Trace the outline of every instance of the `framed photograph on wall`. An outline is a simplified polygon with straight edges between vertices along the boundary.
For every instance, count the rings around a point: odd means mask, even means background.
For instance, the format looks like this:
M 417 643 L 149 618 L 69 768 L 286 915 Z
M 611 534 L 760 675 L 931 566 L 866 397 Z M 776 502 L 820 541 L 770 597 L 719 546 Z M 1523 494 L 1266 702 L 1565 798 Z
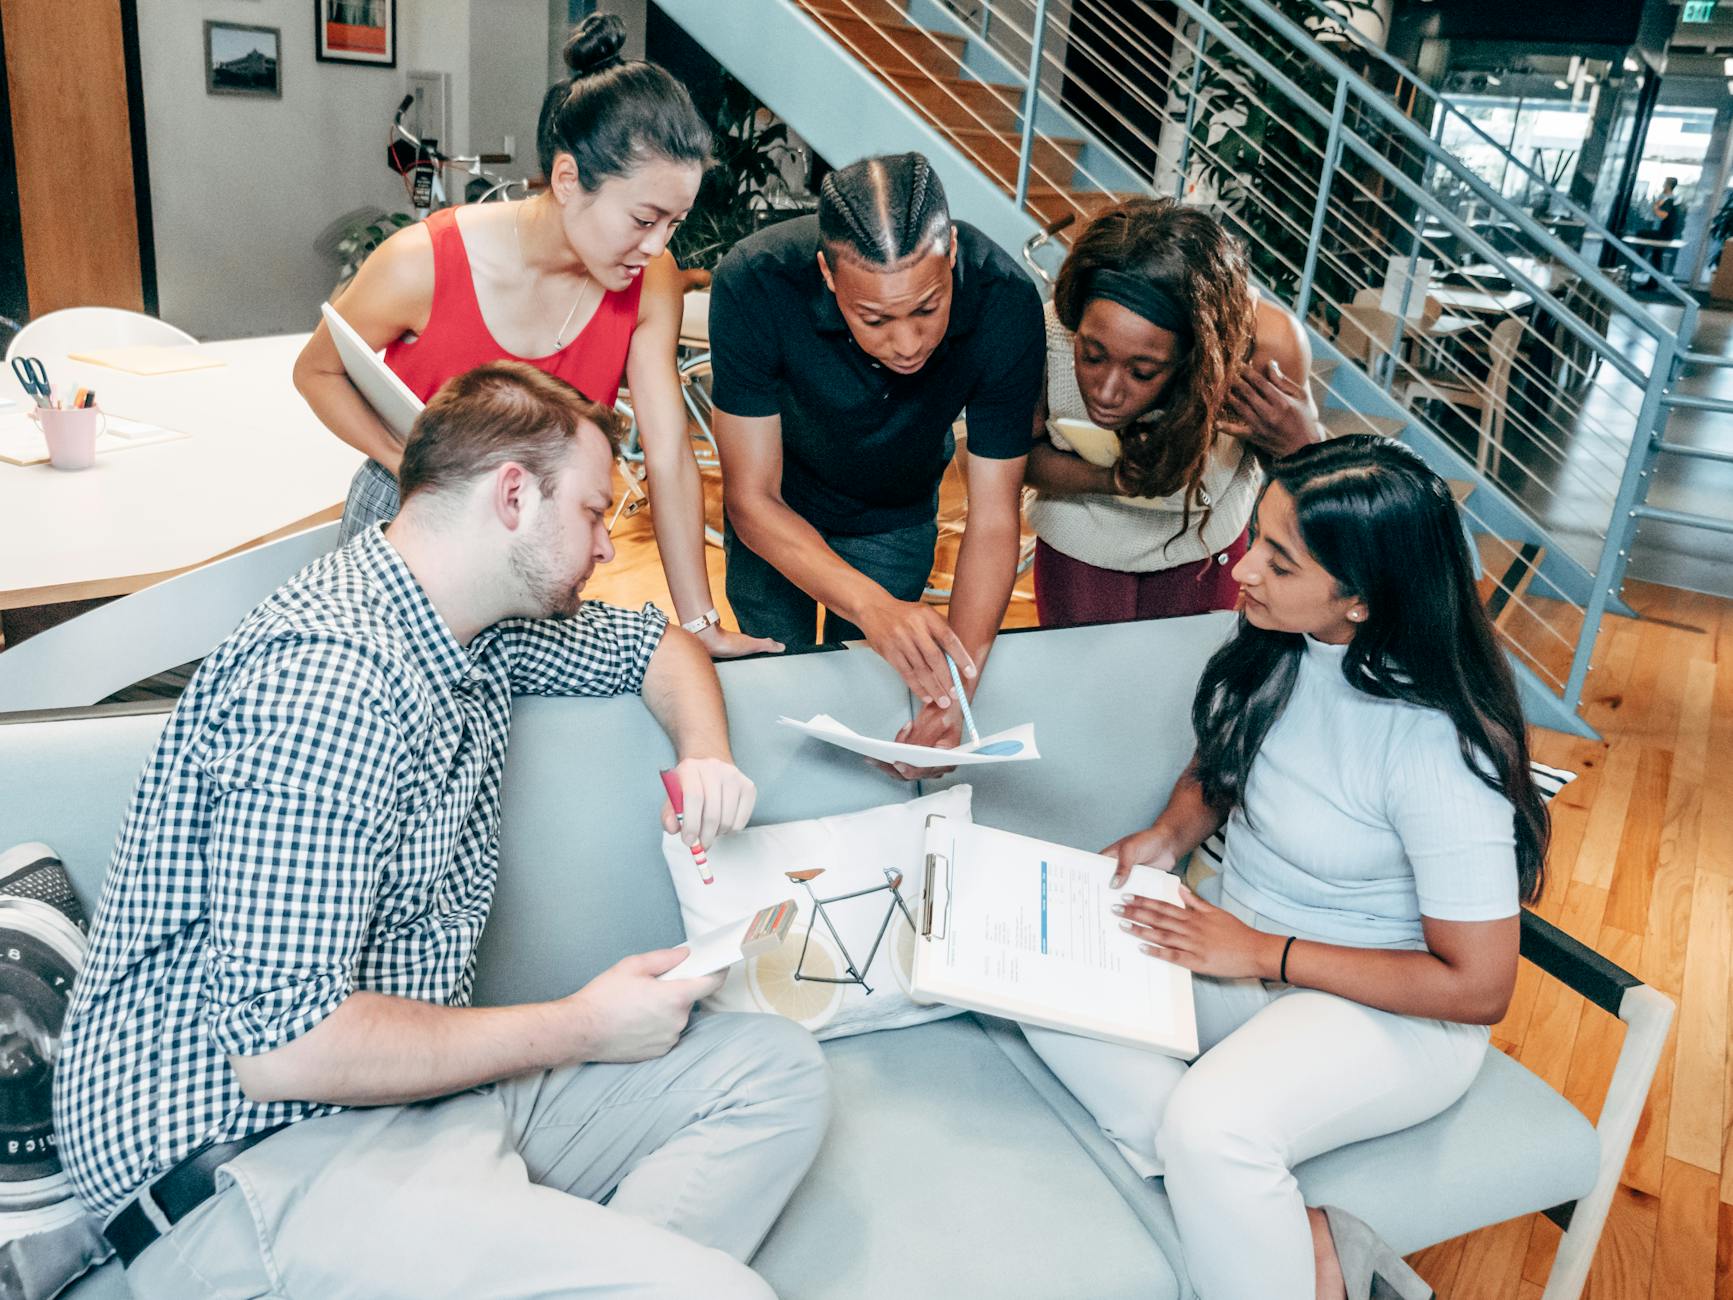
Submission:
M 281 34 L 279 28 L 207 20 L 203 24 L 207 94 L 281 98 Z
M 382 67 L 395 67 L 397 59 L 396 24 L 396 0 L 315 0 L 315 50 L 318 61 L 359 64 Z

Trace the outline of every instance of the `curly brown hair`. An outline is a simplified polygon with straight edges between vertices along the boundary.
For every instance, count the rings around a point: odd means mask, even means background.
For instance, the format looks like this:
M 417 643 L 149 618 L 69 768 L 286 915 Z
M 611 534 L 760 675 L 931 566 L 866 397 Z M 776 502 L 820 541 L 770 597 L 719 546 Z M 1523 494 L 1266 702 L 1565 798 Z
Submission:
M 1216 426 L 1240 364 L 1248 359 L 1255 345 L 1255 306 L 1244 249 L 1209 212 L 1167 198 L 1132 198 L 1100 213 L 1078 237 L 1061 269 L 1054 293 L 1056 315 L 1068 330 L 1076 332 L 1088 300 L 1090 283 L 1096 271 L 1109 270 L 1145 277 L 1189 309 L 1192 338 L 1163 394 L 1160 406 L 1122 429 L 1118 481 L 1131 496 L 1165 496 L 1185 488 L 1183 533 L 1189 528 L 1191 504 L 1199 493 Z

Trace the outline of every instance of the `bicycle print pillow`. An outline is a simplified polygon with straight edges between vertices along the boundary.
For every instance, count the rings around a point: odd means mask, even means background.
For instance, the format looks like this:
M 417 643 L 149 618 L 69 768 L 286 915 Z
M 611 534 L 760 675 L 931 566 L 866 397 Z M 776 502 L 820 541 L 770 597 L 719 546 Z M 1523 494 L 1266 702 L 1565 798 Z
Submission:
M 749 828 L 706 849 L 716 883 L 704 886 L 686 845 L 676 836 L 664 836 L 663 847 L 688 935 L 704 934 L 758 908 L 792 897 L 800 909 L 786 941 L 773 951 L 731 967 L 723 987 L 703 1004 L 715 1011 L 770 1012 L 794 1019 L 825 1039 L 907 1026 L 959 1014 L 957 1007 L 917 1004 L 909 996 L 915 924 L 919 917 L 926 817 L 935 814 L 970 821 L 972 788 L 965 784 L 909 801 L 849 814 Z

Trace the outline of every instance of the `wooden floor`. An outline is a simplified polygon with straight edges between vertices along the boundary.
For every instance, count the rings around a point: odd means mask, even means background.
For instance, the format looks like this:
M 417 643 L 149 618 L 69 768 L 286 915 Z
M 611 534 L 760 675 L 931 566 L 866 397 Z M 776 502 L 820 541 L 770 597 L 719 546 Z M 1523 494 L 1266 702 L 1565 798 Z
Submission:
M 1675 1026 L 1591 1275 L 1587 1295 L 1604 1300 L 1733 1300 L 1733 1052 L 1729 1051 L 1730 1002 L 1733 998 L 1733 602 L 1633 582 L 1626 595 L 1642 619 L 1607 618 L 1589 682 L 1584 716 L 1606 739 L 1596 743 L 1542 730 L 1534 734 L 1535 757 L 1582 774 L 1553 804 L 1554 838 L 1542 914 L 1677 1000 Z M 1524 965 L 1510 1016 L 1494 1030 L 1494 1041 L 1596 1118 L 1621 1037 L 1621 1023 Z M 1538 1214 L 1440 1244 L 1413 1260 L 1443 1300 L 1538 1300 L 1560 1233 Z M 617 560 L 597 573 L 590 596 L 631 604 L 668 600 L 646 510 L 616 527 Z M 714 593 L 723 604 L 721 551 L 707 548 Z M 1033 604 L 1014 600 L 1006 624 L 1033 624 Z M 710 521 L 720 524 L 719 492 L 713 475 L 706 480 Z M 947 481 L 942 515 L 954 514 L 961 490 Z

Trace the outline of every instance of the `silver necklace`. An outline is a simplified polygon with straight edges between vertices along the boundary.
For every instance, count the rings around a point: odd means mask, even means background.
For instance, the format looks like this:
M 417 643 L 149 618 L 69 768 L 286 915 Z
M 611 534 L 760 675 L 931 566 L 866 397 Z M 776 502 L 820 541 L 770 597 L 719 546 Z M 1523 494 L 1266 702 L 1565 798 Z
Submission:
M 586 298 L 591 282 L 591 276 L 586 272 L 572 306 L 554 337 L 552 351 L 559 352 L 568 344 L 565 334 Z M 521 234 L 521 214 L 526 201 L 514 205 L 514 235 L 521 266 L 527 277 L 530 273 L 523 249 Z M 539 281 L 534 290 L 539 304 L 541 300 Z

